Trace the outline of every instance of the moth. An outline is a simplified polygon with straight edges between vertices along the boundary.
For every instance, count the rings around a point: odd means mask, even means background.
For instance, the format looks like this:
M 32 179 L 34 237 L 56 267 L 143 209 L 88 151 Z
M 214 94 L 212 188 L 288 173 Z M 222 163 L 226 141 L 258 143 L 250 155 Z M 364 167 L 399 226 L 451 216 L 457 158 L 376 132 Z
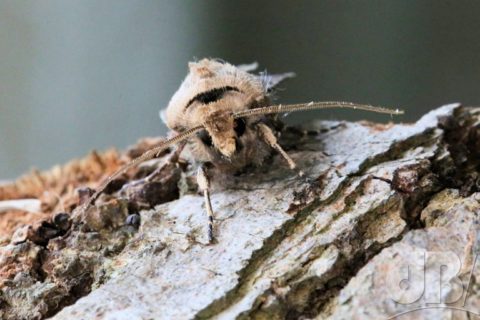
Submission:
M 252 73 L 257 67 L 257 63 L 237 66 L 215 59 L 203 59 L 188 64 L 189 72 L 179 88 L 172 97 L 166 109 L 161 112 L 161 118 L 172 132 L 174 136 L 156 147 L 147 151 L 124 166 L 103 182 L 95 192 L 85 203 L 85 209 L 92 205 L 110 183 L 131 168 L 145 161 L 156 157 L 168 147 L 179 144 L 175 152 L 179 155 L 186 147 L 193 157 L 197 171 L 196 178 L 199 189 L 203 193 L 208 222 L 208 239 L 211 244 L 214 240 L 214 212 L 210 199 L 210 180 L 216 170 L 226 173 L 236 173 L 248 166 L 260 166 L 273 150 L 281 155 L 292 170 L 297 170 L 297 165 L 278 142 L 277 138 L 280 133 L 279 119 L 275 114 L 298 111 L 333 108 L 347 108 L 395 115 L 402 114 L 403 111 L 368 105 L 337 101 L 317 102 L 284 105 L 271 103 L 272 91 L 282 81 L 293 76 L 293 73 L 275 74 L 256 74 Z M 297 174 L 302 175 L 300 169 Z

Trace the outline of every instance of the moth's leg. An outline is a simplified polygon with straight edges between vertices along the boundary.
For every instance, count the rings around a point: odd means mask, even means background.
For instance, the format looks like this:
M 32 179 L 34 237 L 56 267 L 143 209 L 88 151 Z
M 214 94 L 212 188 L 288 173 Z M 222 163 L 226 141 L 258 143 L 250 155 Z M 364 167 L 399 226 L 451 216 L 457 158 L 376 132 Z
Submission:
M 262 123 L 258 123 L 258 128 L 262 137 L 273 149 L 277 150 L 280 154 L 287 162 L 290 168 L 291 169 L 297 171 L 298 175 L 302 177 L 304 175 L 303 171 L 299 170 L 297 170 L 297 166 L 296 164 L 287 153 L 278 143 L 277 139 L 274 134 L 272 130 L 266 125 Z
M 208 221 L 208 239 L 209 243 L 213 243 L 214 239 L 213 228 L 214 230 L 214 216 L 211 204 L 210 195 L 210 182 L 207 174 L 205 165 L 201 165 L 197 171 L 197 182 L 199 187 L 203 192 L 204 196 L 204 200 L 207 213 Z
M 181 142 L 180 142 L 177 147 L 173 152 L 171 156 L 169 157 L 168 161 L 172 163 L 174 163 L 178 162 L 178 160 L 182 151 L 183 151 L 187 143 L 187 141 L 185 140 Z
M 174 163 L 178 162 L 181 153 L 185 147 L 187 141 L 182 141 L 169 157 L 168 162 L 170 163 Z M 145 181 L 151 181 L 162 171 L 163 167 L 164 166 L 160 166 L 151 173 L 145 178 Z

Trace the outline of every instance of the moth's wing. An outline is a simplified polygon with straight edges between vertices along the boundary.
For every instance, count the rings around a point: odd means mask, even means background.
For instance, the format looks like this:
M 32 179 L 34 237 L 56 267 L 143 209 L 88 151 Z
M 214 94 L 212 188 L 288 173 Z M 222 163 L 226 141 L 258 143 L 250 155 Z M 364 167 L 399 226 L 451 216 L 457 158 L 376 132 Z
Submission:
M 166 119 L 166 108 L 164 109 L 159 110 L 159 116 L 161 120 L 164 124 L 167 124 Z
M 258 76 L 260 77 L 266 92 L 270 92 L 274 89 L 282 82 L 287 79 L 292 78 L 296 76 L 295 73 L 291 72 L 286 72 L 288 73 L 277 74 L 273 74 L 263 73 Z
M 290 78 L 295 77 L 295 73 L 291 72 L 279 74 L 269 74 L 265 72 L 261 72 L 258 76 L 262 82 L 265 89 L 268 92 L 272 91 L 276 86 L 286 79 Z M 243 64 L 235 66 L 240 70 L 247 72 L 255 71 L 258 67 L 258 62 L 254 62 L 249 64 Z
M 242 71 L 248 72 L 255 71 L 258 67 L 258 61 L 257 63 L 256 61 L 249 64 L 244 64 L 238 65 L 235 67 Z

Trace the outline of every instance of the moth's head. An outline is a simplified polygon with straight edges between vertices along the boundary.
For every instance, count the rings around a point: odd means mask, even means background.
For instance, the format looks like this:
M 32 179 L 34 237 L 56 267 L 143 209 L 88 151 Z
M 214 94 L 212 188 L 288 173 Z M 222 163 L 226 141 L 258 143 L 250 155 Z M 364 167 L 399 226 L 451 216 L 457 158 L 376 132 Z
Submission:
M 261 80 L 258 76 L 245 71 L 246 68 L 239 67 L 226 63 L 211 59 L 204 59 L 197 62 L 189 62 L 189 72 L 185 79 L 177 91 L 172 97 L 166 109 L 162 114 L 162 118 L 169 128 L 177 131 L 181 131 L 203 123 L 210 114 L 217 113 L 221 110 L 233 112 L 248 109 L 253 102 L 265 99 L 266 95 L 265 87 Z

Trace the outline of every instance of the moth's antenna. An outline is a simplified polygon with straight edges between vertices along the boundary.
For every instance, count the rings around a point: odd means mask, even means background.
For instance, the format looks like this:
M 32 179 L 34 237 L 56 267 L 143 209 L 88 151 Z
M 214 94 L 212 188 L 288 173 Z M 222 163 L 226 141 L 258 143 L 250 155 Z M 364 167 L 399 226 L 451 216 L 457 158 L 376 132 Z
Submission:
M 238 112 L 233 114 L 233 118 L 238 118 L 259 115 L 298 111 L 307 110 L 325 109 L 334 108 L 345 108 L 358 110 L 362 110 L 372 112 L 381 113 L 393 115 L 399 115 L 404 113 L 403 110 L 372 106 L 370 105 L 358 104 L 350 102 L 332 101 L 325 102 L 313 102 L 302 104 L 276 105 L 265 107 L 260 108 L 256 108 Z
M 205 128 L 201 125 L 200 125 L 183 132 L 172 138 L 165 141 L 160 145 L 147 151 L 124 166 L 118 170 L 110 176 L 98 187 L 96 191 L 87 201 L 84 205 L 84 210 L 88 209 L 101 194 L 104 190 L 113 180 L 117 178 L 131 168 L 134 167 L 143 162 L 154 158 L 162 151 L 170 146 L 182 141 L 188 138 L 197 132 Z

